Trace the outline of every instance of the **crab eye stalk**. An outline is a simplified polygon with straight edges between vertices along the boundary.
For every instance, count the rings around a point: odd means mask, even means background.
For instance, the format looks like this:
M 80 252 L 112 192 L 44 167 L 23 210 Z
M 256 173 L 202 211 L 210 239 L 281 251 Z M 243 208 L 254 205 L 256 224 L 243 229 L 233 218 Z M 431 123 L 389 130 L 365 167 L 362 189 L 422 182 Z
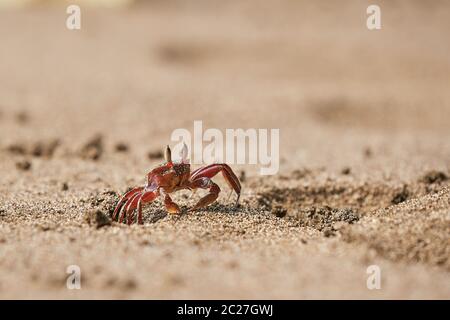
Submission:
M 188 154 L 188 150 L 187 146 L 183 141 L 183 147 L 180 153 L 180 156 L 183 163 L 187 162 Z
M 166 162 L 172 162 L 171 154 L 171 150 L 169 146 L 167 144 L 164 155 L 165 157 Z

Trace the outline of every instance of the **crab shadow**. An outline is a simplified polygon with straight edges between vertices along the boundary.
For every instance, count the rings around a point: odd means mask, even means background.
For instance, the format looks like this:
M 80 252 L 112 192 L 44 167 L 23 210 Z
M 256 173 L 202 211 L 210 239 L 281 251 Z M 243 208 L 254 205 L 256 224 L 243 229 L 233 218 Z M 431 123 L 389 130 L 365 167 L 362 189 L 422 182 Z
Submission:
M 167 217 L 170 217 L 175 219 L 179 219 L 185 216 L 195 214 L 204 214 L 209 213 L 207 214 L 215 213 L 236 214 L 245 211 L 241 205 L 235 206 L 237 205 L 221 204 L 213 204 L 205 208 L 200 209 L 193 211 L 189 211 L 190 207 L 186 206 L 182 206 L 181 214 L 177 215 L 173 215 L 168 213 L 164 209 L 160 209 L 152 210 L 151 212 L 147 212 L 144 216 L 144 223 L 149 224 L 153 224 Z
M 239 203 L 238 205 L 232 204 L 227 204 L 216 203 L 212 204 L 207 207 L 193 211 L 198 213 L 201 212 L 225 213 L 233 214 L 235 213 L 242 212 L 242 207 Z
M 161 209 L 158 209 L 146 214 L 144 219 L 144 223 L 154 224 L 155 223 L 165 218 L 169 215 L 165 210 Z

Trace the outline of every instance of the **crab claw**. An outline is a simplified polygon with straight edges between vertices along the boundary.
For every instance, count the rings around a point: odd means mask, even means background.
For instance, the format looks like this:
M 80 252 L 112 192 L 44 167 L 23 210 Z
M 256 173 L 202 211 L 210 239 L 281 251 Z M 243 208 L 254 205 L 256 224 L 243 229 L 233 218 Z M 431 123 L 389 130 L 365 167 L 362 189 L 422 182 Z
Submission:
M 210 186 L 202 182 L 202 178 L 206 178 L 210 179 L 220 172 L 221 172 L 224 178 L 227 183 L 237 194 L 236 204 L 237 206 L 239 201 L 241 190 L 241 185 L 237 177 L 230 167 L 226 164 L 212 164 L 196 170 L 191 174 L 191 180 L 193 184 L 193 188 L 205 188 Z

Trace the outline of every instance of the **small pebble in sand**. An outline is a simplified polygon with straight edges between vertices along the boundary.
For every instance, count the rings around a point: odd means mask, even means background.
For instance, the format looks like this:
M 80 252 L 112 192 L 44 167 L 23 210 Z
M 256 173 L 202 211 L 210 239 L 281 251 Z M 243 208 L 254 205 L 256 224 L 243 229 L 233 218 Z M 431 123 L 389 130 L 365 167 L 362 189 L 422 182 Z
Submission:
M 373 152 L 371 148 L 370 147 L 366 147 L 363 152 L 365 157 L 367 158 L 371 158 L 373 156 Z
M 311 170 L 306 168 L 301 168 L 303 169 L 296 169 L 291 172 L 290 177 L 294 178 L 295 179 L 302 179 L 311 174 Z M 289 177 L 288 178 L 289 180 Z
M 405 185 L 402 190 L 394 195 L 393 199 L 392 199 L 391 203 L 395 205 L 403 202 L 407 200 L 409 196 L 409 193 Z
M 128 145 L 122 142 L 120 142 L 115 145 L 115 151 L 120 152 L 127 152 L 129 149 Z
M 341 174 L 345 175 L 349 175 L 351 172 L 351 168 L 349 167 L 345 167 L 341 170 Z
M 31 169 L 31 162 L 30 162 L 27 160 L 22 160 L 17 162 L 16 163 L 16 168 L 20 170 L 26 171 Z
M 419 180 L 422 182 L 429 184 L 440 183 L 445 181 L 448 180 L 448 177 L 444 172 L 433 170 L 428 172 Z
M 125 279 L 121 284 L 122 289 L 127 290 L 132 290 L 137 288 L 138 287 L 138 283 L 134 279 L 130 278 L 126 279 Z
M 91 225 L 95 226 L 97 229 L 107 225 L 111 225 L 111 221 L 107 215 L 100 210 L 91 210 L 86 212 L 85 211 L 84 218 L 83 216 L 84 221 Z
M 26 152 L 26 148 L 21 144 L 11 144 L 5 149 L 10 153 L 20 155 L 24 155 Z
M 55 225 L 54 224 L 50 222 L 47 222 L 43 221 L 45 222 L 40 222 L 36 224 L 36 227 L 40 230 L 45 232 L 46 231 L 54 230 L 55 229 Z
M 241 170 L 240 173 L 239 178 L 240 182 L 245 182 L 246 180 L 246 174 L 245 170 Z
M 271 213 L 275 215 L 276 217 L 281 218 L 285 217 L 287 214 L 287 209 L 286 209 L 281 206 L 276 206 L 272 208 Z
M 359 215 L 350 208 L 332 208 L 328 206 L 321 207 L 311 207 L 305 208 L 301 210 L 295 215 L 304 226 L 308 226 L 327 233 L 325 236 L 332 236 L 335 230 L 334 226 L 336 222 L 343 222 L 347 224 L 351 224 L 357 222 L 359 219 Z M 340 229 L 343 226 L 339 226 Z
M 67 182 L 64 182 L 62 185 L 62 191 L 67 191 L 69 188 L 69 186 Z
M 148 158 L 152 160 L 158 159 L 162 159 L 164 156 L 163 152 L 159 150 L 160 151 L 152 151 L 148 152 Z
M 56 149 L 59 145 L 59 140 L 57 139 L 47 141 L 40 141 L 33 143 L 28 144 L 24 143 L 19 143 L 19 142 L 9 145 L 6 149 L 9 153 L 19 155 L 30 155 L 36 157 L 52 157 Z
M 323 231 L 323 235 L 326 237 L 332 237 L 336 235 L 335 231 L 331 228 L 325 228 Z
M 84 146 L 81 151 L 81 156 L 86 159 L 94 160 L 98 160 L 101 156 L 103 152 L 103 139 L 101 135 L 97 134 L 87 142 Z
M 35 143 L 31 148 L 31 153 L 33 156 L 40 157 L 52 157 L 56 149 L 59 145 L 59 140 L 56 139 L 48 141 L 44 142 L 43 141 Z
M 101 211 L 110 216 L 111 216 L 117 203 L 119 200 L 119 194 L 113 190 L 107 189 L 92 194 L 87 200 L 93 208 Z
M 21 112 L 16 113 L 15 118 L 17 122 L 21 124 L 25 124 L 25 123 L 29 122 L 30 117 L 29 117 L 28 113 L 24 111 L 19 111 Z

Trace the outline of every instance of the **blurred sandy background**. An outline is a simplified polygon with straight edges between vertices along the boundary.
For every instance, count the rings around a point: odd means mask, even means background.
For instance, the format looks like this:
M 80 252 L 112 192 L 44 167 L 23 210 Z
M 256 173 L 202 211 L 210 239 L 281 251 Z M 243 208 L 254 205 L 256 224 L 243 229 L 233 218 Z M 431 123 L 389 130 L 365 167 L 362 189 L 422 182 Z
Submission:
M 450 211 L 449 178 L 450 162 L 450 42 L 450 4 L 445 1 L 377 1 L 382 11 L 382 30 L 370 32 L 366 27 L 366 8 L 373 1 L 79 1 L 82 12 L 81 31 L 66 29 L 66 1 L 0 1 L 0 7 L 0 298 L 444 298 L 449 299 Z M 127 187 L 143 184 L 145 173 L 162 161 L 157 152 L 170 142 L 170 133 L 177 128 L 192 129 L 194 120 L 202 120 L 205 128 L 280 128 L 281 174 L 271 177 L 257 176 L 257 167 L 231 166 L 243 179 L 244 195 L 239 210 L 231 209 L 225 195 L 210 210 L 174 217 L 165 216 L 160 202 L 145 210 L 145 225 L 128 227 L 115 224 L 98 228 L 85 222 L 86 213 L 95 208 L 107 214 Z M 74 263 L 82 269 L 82 290 L 67 290 L 65 268 Z M 382 290 L 368 290 L 366 268 L 373 263 L 382 267 Z M 175 198 L 184 207 L 194 203 L 180 194 Z

